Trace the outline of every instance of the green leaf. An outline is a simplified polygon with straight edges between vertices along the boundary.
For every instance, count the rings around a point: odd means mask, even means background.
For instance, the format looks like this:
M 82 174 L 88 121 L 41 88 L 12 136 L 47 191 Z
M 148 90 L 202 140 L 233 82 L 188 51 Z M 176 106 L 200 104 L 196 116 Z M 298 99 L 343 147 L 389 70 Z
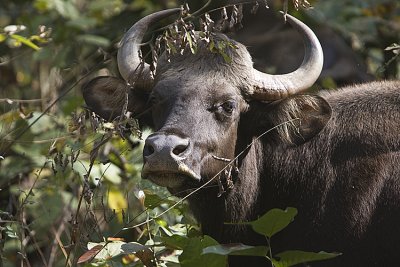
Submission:
M 221 41 L 219 42 L 218 43 L 218 51 L 222 56 L 223 57 L 225 62 L 227 63 L 231 63 L 232 61 L 231 56 L 230 58 L 226 52 L 226 50 L 227 46 L 225 42 Z
M 4 41 L 5 39 L 6 41 L 6 37 L 7 38 L 5 34 L 0 34 L 0 43 Z
M 170 236 L 164 236 L 160 237 L 166 247 L 169 247 L 175 249 L 179 249 L 181 250 L 189 244 L 189 238 L 188 238 L 184 236 L 176 235 L 177 234 Z
M 142 251 L 150 249 L 146 246 L 136 242 L 130 242 L 121 245 L 122 254 L 133 254 Z
M 107 17 L 120 13 L 122 8 L 124 8 L 124 2 L 121 0 L 112 0 L 114 1 L 106 0 L 97 0 L 95 1 L 88 1 L 88 9 L 90 13 L 94 13 L 101 12 L 102 16 Z
M 97 22 L 97 20 L 93 18 L 85 17 L 84 16 L 77 19 L 73 20 L 67 22 L 67 25 L 70 26 L 80 29 L 85 30 L 87 30 L 96 26 Z
M 54 0 L 53 0 L 54 6 L 58 13 L 65 18 L 72 19 L 70 20 L 78 19 L 80 16 L 78 9 L 75 7 L 72 1 Z
M 34 4 L 34 6 L 38 11 L 43 12 L 47 11 L 49 9 L 49 5 L 50 5 L 48 0 L 35 0 L 33 6 Z
M 40 47 L 39 47 L 28 39 L 22 36 L 15 34 L 11 34 L 10 37 L 15 40 L 35 50 L 40 50 Z
M 30 129 L 32 133 L 36 135 L 43 134 L 52 130 L 52 125 L 54 125 L 54 121 L 53 121 L 51 116 L 46 114 L 42 114 L 41 112 L 34 111 L 36 112 L 32 112 L 32 116 L 31 117 L 27 119 L 28 124 L 31 125 Z
M 202 254 L 209 254 L 228 255 L 232 255 L 253 256 L 258 256 L 265 257 L 267 254 L 269 248 L 265 246 L 250 246 L 239 243 L 234 243 L 236 244 L 220 244 L 204 248 Z
M 247 223 L 252 226 L 253 230 L 270 238 L 277 233 L 286 227 L 289 223 L 293 221 L 294 218 L 297 214 L 297 209 L 289 207 L 285 210 L 277 209 L 273 209 L 268 212 L 258 219 L 254 221 Z
M 218 245 L 218 242 L 208 236 L 204 236 L 203 238 L 190 238 L 188 244 L 184 248 L 182 253 L 179 257 L 179 260 L 182 267 L 205 267 L 203 266 L 211 267 L 215 267 L 226 266 L 227 262 L 227 256 L 224 255 L 210 254 L 203 255 L 202 253 L 204 248 L 215 245 Z
M 209 44 L 209 50 L 213 53 L 217 53 L 218 51 L 215 46 L 215 43 L 212 39 Z
M 154 221 L 160 226 L 166 228 L 168 227 L 168 225 L 167 221 L 163 220 L 165 219 L 159 218 L 155 218 Z
M 121 254 L 121 246 L 126 243 L 119 241 L 115 242 L 111 242 L 111 243 L 102 242 L 98 243 L 90 242 L 87 245 L 87 249 L 88 247 L 89 251 L 95 250 L 96 252 L 94 258 L 100 260 L 105 260 L 107 259 Z
M 11 226 L 8 225 L 5 227 L 6 231 L 5 230 L 6 234 L 9 238 L 18 239 L 18 236 L 14 230 Z
M 176 203 L 175 202 L 167 199 L 166 198 L 162 198 L 156 194 L 155 194 L 148 190 L 144 190 L 146 198 L 145 196 L 145 199 L 144 204 L 146 208 L 153 209 L 159 206 L 164 203 L 171 205 Z
M 220 54 L 221 54 L 223 58 L 226 63 L 230 63 L 232 62 L 232 58 L 227 55 L 223 50 L 220 50 Z
M 98 243 L 90 242 L 87 245 L 88 251 L 81 255 L 79 259 L 78 258 L 78 263 L 83 263 L 93 259 L 93 258 L 102 261 L 114 257 L 121 255 L 126 255 L 139 253 L 143 253 L 143 251 L 149 251 L 148 247 L 136 242 L 132 242 L 128 243 L 121 241 L 115 241 L 111 242 L 102 242 Z
M 338 253 L 330 253 L 324 252 L 322 251 L 317 253 L 313 252 L 309 252 L 293 250 L 294 251 L 287 251 L 277 254 L 272 260 L 273 265 L 276 267 L 287 267 L 296 265 L 302 263 L 332 259 L 342 254 Z
M 106 47 L 110 45 L 110 41 L 107 39 L 103 37 L 94 35 L 86 34 L 85 34 L 77 37 L 78 40 L 85 43 L 94 45 L 99 46 Z
M 47 38 L 43 38 L 38 35 L 32 35 L 29 39 L 32 41 L 36 41 L 42 43 L 48 43 L 49 41 L 49 39 Z

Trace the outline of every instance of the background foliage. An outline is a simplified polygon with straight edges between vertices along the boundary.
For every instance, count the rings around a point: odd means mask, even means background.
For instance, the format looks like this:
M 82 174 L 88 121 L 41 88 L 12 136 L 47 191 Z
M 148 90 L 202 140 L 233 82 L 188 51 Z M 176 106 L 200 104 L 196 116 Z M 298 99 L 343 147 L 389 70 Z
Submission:
M 118 76 L 115 59 L 117 42 L 130 26 L 145 15 L 161 9 L 179 6 L 183 2 L 176 0 L 136 0 L 132 1 L 118 0 L 17 0 L 0 2 L 0 260 L 0 266 L 71 266 L 76 264 L 122 266 L 144 265 L 191 266 L 224 266 L 227 254 L 268 255 L 267 248 L 222 247 L 210 237 L 203 237 L 186 204 L 182 203 L 162 189 L 140 179 L 142 141 L 148 132 L 139 132 L 134 120 L 125 122 L 133 126 L 129 129 L 102 121 L 85 110 L 80 91 L 81 85 L 93 77 L 106 74 Z M 311 1 L 315 10 L 308 14 L 292 11 L 293 2 L 289 2 L 289 12 L 330 27 L 340 34 L 366 66 L 369 74 L 376 78 L 399 78 L 399 48 L 400 14 L 398 1 L 373 0 L 367 1 Z M 192 11 L 201 8 L 207 1 L 188 1 Z M 274 9 L 285 9 L 285 1 L 274 1 Z M 224 3 L 212 0 L 206 9 L 212 9 Z

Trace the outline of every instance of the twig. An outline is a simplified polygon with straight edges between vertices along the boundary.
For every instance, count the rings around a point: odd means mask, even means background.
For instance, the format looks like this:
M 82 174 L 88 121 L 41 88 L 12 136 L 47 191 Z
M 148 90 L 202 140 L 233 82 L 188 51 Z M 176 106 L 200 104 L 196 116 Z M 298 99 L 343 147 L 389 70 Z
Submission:
M 43 264 L 46 267 L 48 267 L 48 265 L 46 261 L 45 257 L 41 249 L 38 244 L 34 234 L 33 235 L 33 231 L 29 231 L 31 230 L 28 228 L 27 229 L 35 247 L 36 247 L 36 250 L 39 254 Z
M 61 250 L 65 257 L 66 259 L 67 257 L 67 253 L 60 239 L 61 234 L 64 230 L 65 228 L 65 224 L 62 218 L 62 221 L 57 230 L 57 232 L 54 227 L 53 225 L 51 229 L 51 230 L 54 235 L 54 238 L 50 253 L 48 264 L 48 267 L 52 267 L 54 263 L 56 257 L 57 249 L 57 245 L 59 246 Z M 71 262 L 69 262 L 69 266 L 72 266 Z
M 22 103 L 32 103 L 41 102 L 44 100 L 42 99 L 16 99 L 2 98 L 4 99 L 0 99 L 0 102 L 7 102 L 9 104 L 13 104 L 13 102 Z
M 95 146 L 91 152 L 89 169 L 85 175 L 85 180 L 83 185 L 82 192 L 79 198 L 78 206 L 76 211 L 75 216 L 72 222 L 72 226 L 73 228 L 71 232 L 71 244 L 73 247 L 68 253 L 68 254 L 65 265 L 66 267 L 70 259 L 71 253 L 73 249 L 75 253 L 76 247 L 76 236 L 79 232 L 80 228 L 79 223 L 78 217 L 79 219 L 79 212 L 84 198 L 85 192 L 88 188 L 88 184 L 86 180 L 89 178 L 91 171 L 92 170 L 98 149 L 111 138 L 111 135 L 107 136 L 107 138 L 104 134 L 98 144 L 95 144 Z M 74 260 L 73 264 L 77 263 Z
M 219 160 L 225 162 L 229 162 L 232 160 L 230 159 L 225 158 L 214 156 L 216 155 L 212 155 L 213 158 L 217 160 Z

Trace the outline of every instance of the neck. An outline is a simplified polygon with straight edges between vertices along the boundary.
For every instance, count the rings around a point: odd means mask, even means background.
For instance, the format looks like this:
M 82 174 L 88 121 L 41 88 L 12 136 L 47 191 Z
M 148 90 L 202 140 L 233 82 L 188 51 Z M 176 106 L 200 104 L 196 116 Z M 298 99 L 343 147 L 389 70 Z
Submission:
M 252 145 L 239 162 L 238 169 L 239 169 L 238 176 L 233 187 L 219 197 L 218 198 L 219 191 L 218 187 L 202 190 L 197 194 L 190 201 L 191 208 L 202 227 L 203 233 L 211 236 L 222 242 L 235 242 L 235 240 L 226 240 L 224 236 L 238 236 L 245 231 L 246 226 L 235 224 L 224 224 L 227 223 L 238 223 L 245 222 L 256 219 L 255 214 L 257 207 L 259 180 L 261 169 L 260 159 L 262 158 L 261 148 L 261 144 L 257 142 Z M 237 235 L 227 234 L 233 232 L 237 233 Z

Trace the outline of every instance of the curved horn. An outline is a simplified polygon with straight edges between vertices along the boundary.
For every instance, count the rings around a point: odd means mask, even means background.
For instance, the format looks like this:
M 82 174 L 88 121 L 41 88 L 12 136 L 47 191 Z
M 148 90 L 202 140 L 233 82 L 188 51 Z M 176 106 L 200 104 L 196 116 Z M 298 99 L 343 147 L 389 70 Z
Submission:
M 321 73 L 323 64 L 323 52 L 320 44 L 317 38 L 311 29 L 299 20 L 287 14 L 287 18 L 290 23 L 303 37 L 305 53 L 302 63 L 298 69 L 288 74 L 274 75 L 267 74 L 254 69 L 253 73 L 255 81 L 254 84 L 254 90 L 252 96 L 253 98 L 266 101 L 271 101 L 281 99 L 304 90 L 313 85 Z
M 144 88 L 149 88 L 153 81 L 151 75 L 150 66 L 141 59 L 140 54 L 140 47 L 144 36 L 150 26 L 160 20 L 180 12 L 180 8 L 174 8 L 153 13 L 143 18 L 134 24 L 124 35 L 120 42 L 117 56 L 118 68 L 121 75 L 128 83 L 137 85 Z

